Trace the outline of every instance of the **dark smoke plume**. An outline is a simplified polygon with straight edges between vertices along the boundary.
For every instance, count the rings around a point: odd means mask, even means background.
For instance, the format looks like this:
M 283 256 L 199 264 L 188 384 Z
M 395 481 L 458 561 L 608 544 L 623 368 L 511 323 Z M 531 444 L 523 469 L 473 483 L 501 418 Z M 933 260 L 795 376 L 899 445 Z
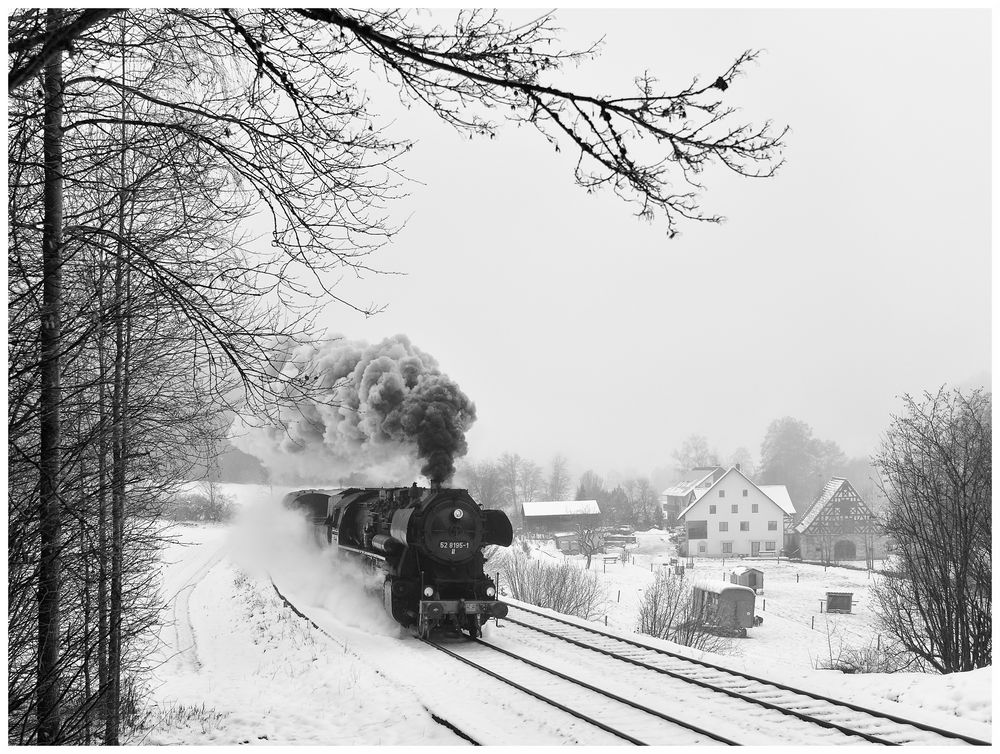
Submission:
M 341 339 L 318 346 L 299 346 L 290 350 L 285 361 L 275 365 L 276 381 L 294 408 L 281 408 L 281 427 L 252 427 L 242 420 L 234 424 L 233 441 L 238 448 L 258 457 L 269 470 L 285 477 L 327 479 L 371 470 L 384 474 L 403 474 L 402 461 L 419 460 L 421 473 L 435 483 L 444 483 L 455 473 L 455 459 L 467 453 L 465 434 L 475 420 L 475 407 L 454 381 L 441 372 L 434 358 L 412 345 L 406 335 L 397 335 L 374 345 Z

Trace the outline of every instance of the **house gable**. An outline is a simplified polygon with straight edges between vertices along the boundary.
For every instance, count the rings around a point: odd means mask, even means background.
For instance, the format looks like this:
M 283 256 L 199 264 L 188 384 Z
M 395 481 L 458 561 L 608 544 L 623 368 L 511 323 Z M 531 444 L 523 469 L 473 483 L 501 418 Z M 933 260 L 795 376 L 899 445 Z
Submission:
M 700 514 L 688 516 L 689 512 L 701 510 L 699 504 L 714 497 L 718 497 L 718 491 L 724 487 L 728 488 L 731 483 L 722 484 L 734 474 L 744 483 L 749 495 L 752 491 L 770 506 L 774 508 L 779 516 L 783 517 L 788 513 L 761 489 L 756 485 L 739 470 L 733 466 L 707 489 L 700 493 L 679 515 L 680 520 L 692 517 L 698 519 L 703 518 Z M 708 506 L 711 502 L 706 504 L 704 511 L 708 511 Z M 763 501 L 755 499 L 754 502 L 759 504 Z
M 786 512 L 771 498 L 750 481 L 741 471 L 732 468 L 686 508 L 682 515 L 687 528 L 690 553 L 709 556 L 776 554 L 783 546 Z
M 873 514 L 864 501 L 846 478 L 834 477 L 825 487 L 803 518 L 795 528 L 801 534 L 813 536 L 831 536 L 849 534 L 858 534 L 869 535 L 875 533 L 877 527 Z

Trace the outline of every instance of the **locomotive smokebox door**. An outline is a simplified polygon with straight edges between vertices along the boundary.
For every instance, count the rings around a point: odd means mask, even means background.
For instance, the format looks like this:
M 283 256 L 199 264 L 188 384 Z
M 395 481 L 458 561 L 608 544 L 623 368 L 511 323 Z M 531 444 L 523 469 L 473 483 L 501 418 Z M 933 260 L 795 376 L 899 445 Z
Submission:
M 429 556 L 433 559 L 443 563 L 459 563 L 471 559 L 479 550 L 483 543 L 483 521 L 474 505 L 458 499 L 449 499 L 442 504 L 436 505 L 425 511 L 423 521 L 423 533 L 424 545 Z

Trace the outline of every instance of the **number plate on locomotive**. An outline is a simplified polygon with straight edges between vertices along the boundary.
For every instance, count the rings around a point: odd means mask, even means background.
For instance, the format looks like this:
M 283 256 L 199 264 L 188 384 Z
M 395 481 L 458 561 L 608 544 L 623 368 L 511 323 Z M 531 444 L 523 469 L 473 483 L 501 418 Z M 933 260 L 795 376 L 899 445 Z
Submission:
M 461 549 L 470 547 L 470 542 L 440 542 L 438 546 L 442 549 Z

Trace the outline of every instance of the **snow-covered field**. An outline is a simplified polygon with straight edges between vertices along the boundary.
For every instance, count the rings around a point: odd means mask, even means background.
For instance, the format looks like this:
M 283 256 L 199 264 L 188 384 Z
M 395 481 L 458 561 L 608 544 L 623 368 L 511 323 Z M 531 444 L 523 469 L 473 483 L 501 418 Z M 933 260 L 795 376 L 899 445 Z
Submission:
M 176 525 L 180 541 L 163 552 L 165 597 L 170 601 L 161 637 L 149 725 L 132 743 L 179 744 L 378 744 L 461 745 L 467 742 L 432 718 L 443 718 L 487 744 L 617 743 L 574 737 L 579 722 L 497 683 L 485 683 L 465 667 L 451 667 L 436 650 L 416 643 L 383 614 L 380 601 L 365 592 L 366 573 L 311 545 L 300 521 L 277 506 L 286 490 L 257 485 L 221 485 L 239 503 L 242 513 L 233 525 Z M 744 561 L 765 571 L 764 624 L 733 643 L 735 654 L 708 656 L 712 661 L 862 703 L 989 738 L 991 715 L 991 668 L 950 676 L 910 674 L 856 676 L 814 669 L 814 665 L 847 646 L 863 646 L 875 640 L 865 572 L 771 561 Z M 661 562 L 673 552 L 663 531 L 640 534 L 638 553 L 631 563 L 604 563 L 599 555 L 592 565 L 608 589 L 607 626 L 614 632 L 632 632 L 641 592 L 653 581 L 649 565 Z M 854 591 L 856 611 L 850 615 L 819 614 L 819 603 L 826 591 Z M 698 559 L 693 576 L 722 580 L 722 562 Z M 318 628 L 291 613 L 272 588 L 269 575 L 287 597 L 306 611 Z M 535 557 L 563 558 L 545 546 Z
M 739 670 L 866 704 L 874 698 L 898 702 L 930 712 L 991 724 L 991 668 L 947 676 L 913 673 L 851 675 L 819 668 L 848 649 L 868 647 L 879 642 L 877 623 L 868 589 L 872 577 L 867 571 L 798 563 L 776 558 L 714 559 L 694 557 L 694 568 L 686 572 L 695 581 L 727 581 L 731 569 L 746 565 L 764 571 L 764 593 L 757 598 L 757 614 L 765 619 L 761 626 L 749 630 L 747 639 L 732 639 L 726 655 L 690 654 Z M 642 594 L 654 581 L 653 571 L 677 555 L 666 531 L 636 532 L 637 541 L 628 563 L 619 559 L 605 563 L 601 553 L 593 557 L 590 568 L 604 583 L 607 601 L 598 622 L 624 632 L 634 632 Z M 854 605 L 851 614 L 830 614 L 819 610 L 827 592 L 852 592 Z M 534 557 L 556 562 L 567 559 L 583 568 L 584 556 L 565 556 L 550 541 L 535 545 Z

